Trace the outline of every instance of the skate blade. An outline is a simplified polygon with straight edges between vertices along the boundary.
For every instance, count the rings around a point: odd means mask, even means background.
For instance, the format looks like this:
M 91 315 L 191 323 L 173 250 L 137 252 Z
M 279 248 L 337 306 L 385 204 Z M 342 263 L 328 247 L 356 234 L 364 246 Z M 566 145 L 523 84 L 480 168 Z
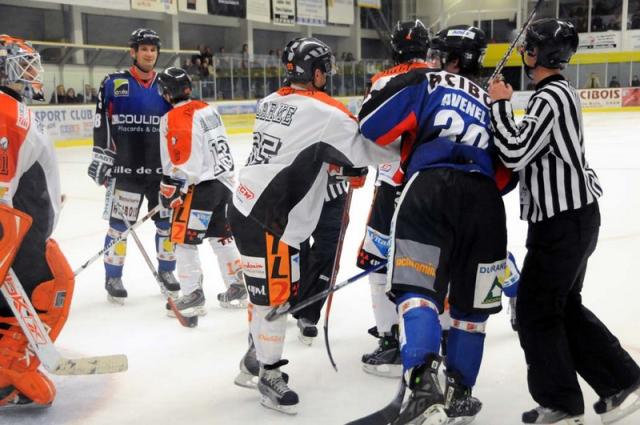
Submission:
M 110 303 L 123 306 L 125 303 L 125 299 L 127 298 L 121 297 L 115 297 L 108 294 L 107 295 L 107 299 Z
M 307 346 L 312 346 L 314 338 L 315 337 L 309 337 L 305 336 L 300 333 L 298 333 L 298 338 L 300 341 L 302 343 Z
M 471 423 L 475 418 L 475 416 L 463 416 L 459 417 L 449 418 L 447 422 L 445 423 L 448 425 L 466 425 Z
M 387 364 L 379 365 L 372 365 L 364 363 L 362 365 L 363 371 L 369 374 L 381 377 L 394 379 L 402 377 L 402 365 L 391 365 Z
M 277 404 L 273 403 L 269 397 L 261 395 L 260 404 L 265 407 L 285 414 L 290 415 L 297 415 L 297 405 L 287 406 Z
M 207 315 L 207 311 L 205 307 L 203 306 L 197 306 L 199 307 L 194 307 L 185 309 L 179 312 L 185 317 L 202 316 L 203 316 Z M 176 317 L 174 311 L 170 309 L 171 310 L 167 310 L 167 316 L 170 317 L 174 318 Z
M 234 384 L 241 387 L 252 389 L 257 389 L 258 382 L 260 377 L 241 371 L 234 380 Z
M 408 422 L 408 425 L 446 425 L 449 419 L 447 416 L 443 405 L 437 404 L 429 407 L 419 416 L 411 421 Z
M 241 300 L 223 301 L 219 301 L 221 307 L 227 309 L 246 309 L 247 307 L 247 302 L 246 298 Z
M 47 409 L 51 407 L 53 403 L 41 404 L 33 402 L 31 403 L 23 404 L 19 404 L 9 403 L 0 406 L 0 412 L 7 412 L 12 411 L 10 412 L 23 411 L 35 411 Z
M 601 415 L 602 423 L 606 425 L 614 423 L 640 409 L 640 389 L 639 389 L 629 395 L 621 405 L 609 412 L 607 412 Z

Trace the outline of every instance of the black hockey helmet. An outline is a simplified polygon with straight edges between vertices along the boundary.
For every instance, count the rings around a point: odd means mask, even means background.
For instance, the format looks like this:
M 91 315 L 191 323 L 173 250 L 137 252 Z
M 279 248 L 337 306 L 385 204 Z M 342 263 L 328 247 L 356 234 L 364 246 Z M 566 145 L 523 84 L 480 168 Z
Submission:
M 145 28 L 141 28 L 134 30 L 130 36 L 128 44 L 130 48 L 138 49 L 139 45 L 155 45 L 159 52 L 161 47 L 161 43 L 160 38 L 154 30 Z
M 335 74 L 335 60 L 330 48 L 327 44 L 314 37 L 303 37 L 294 39 L 287 44 L 283 51 L 281 60 L 284 65 L 286 73 L 286 79 L 290 82 L 300 82 L 304 83 L 313 81 L 314 72 L 316 68 L 330 75 Z
M 420 20 L 412 21 L 402 22 L 398 21 L 391 35 L 391 44 L 393 52 L 393 60 L 397 63 L 402 63 L 414 58 L 425 59 L 429 48 L 429 32 Z
M 442 48 L 442 60 L 443 66 L 457 59 L 461 74 L 466 74 L 473 75 L 478 74 L 481 68 L 487 46 L 487 40 L 484 32 L 480 29 L 476 27 L 467 25 L 455 25 L 444 30 L 439 33 L 444 33 Z
M 434 61 L 436 60 L 441 61 L 443 50 L 444 52 L 445 44 L 446 30 L 442 30 L 432 36 L 430 40 L 429 47 L 427 55 L 427 60 Z
M 577 50 L 579 42 L 578 34 L 573 24 L 567 21 L 559 20 L 551 18 L 544 18 L 534 21 L 527 29 L 522 49 L 531 55 L 536 57 L 536 64 L 546 68 L 557 69 L 564 69 L 566 65 Z M 534 51 L 537 47 L 537 53 Z
M 192 90 L 192 82 L 190 77 L 185 70 L 175 67 L 171 67 L 158 74 L 157 81 L 158 92 L 162 96 L 167 95 L 171 98 L 171 103 L 177 103 L 177 102 L 190 99 Z

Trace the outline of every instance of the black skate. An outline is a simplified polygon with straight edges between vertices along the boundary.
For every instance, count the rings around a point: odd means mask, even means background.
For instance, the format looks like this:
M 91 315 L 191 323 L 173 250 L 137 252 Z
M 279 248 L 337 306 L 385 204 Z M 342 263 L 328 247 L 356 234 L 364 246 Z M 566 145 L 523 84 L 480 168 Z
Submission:
M 159 271 L 158 274 L 161 282 L 172 298 L 176 299 L 181 288 L 179 283 L 172 271 Z
M 202 289 L 197 289 L 190 294 L 182 296 L 175 301 L 176 308 L 179 310 L 182 315 L 186 317 L 203 316 L 207 314 L 205 306 L 205 297 Z M 175 314 L 167 302 L 166 306 L 167 310 L 167 315 L 170 317 L 175 317 Z
M 392 423 L 392 425 L 400 425 L 404 424 L 419 425 L 442 425 L 447 423 L 448 419 L 444 407 L 444 397 L 438 379 L 438 370 L 441 361 L 438 355 L 432 354 L 427 357 L 426 363 L 412 369 L 405 374 L 405 378 L 411 391 L 409 399 L 403 406 L 399 415 Z M 408 373 L 408 380 L 406 377 Z
M 299 333 L 298 338 L 302 343 L 306 345 L 311 346 L 313 342 L 313 339 L 317 337 L 318 331 L 316 325 L 309 320 L 305 318 L 298 318 L 297 321 L 297 325 L 299 329 Z
M 106 279 L 105 288 L 108 294 L 107 298 L 110 302 L 121 305 L 124 305 L 124 301 L 128 295 L 127 290 L 124 288 L 121 277 L 112 277 Z
M 640 409 L 640 378 L 637 382 L 628 388 L 606 398 L 602 398 L 594 404 L 594 409 L 597 414 L 601 415 L 602 424 L 611 424 L 629 415 L 639 409 Z M 622 406 L 624 402 L 625 406 Z
M 258 389 L 261 395 L 261 404 L 266 407 L 286 414 L 293 415 L 297 414 L 296 408 L 299 401 L 298 395 L 288 387 L 288 384 L 279 368 L 287 364 L 288 360 L 281 360 L 272 365 L 263 365 L 260 369 L 260 378 L 258 384 Z
M 0 388 L 0 412 L 11 410 L 22 410 L 41 409 L 50 407 L 52 403 L 42 404 L 36 403 L 32 400 L 20 392 L 15 387 L 11 386 Z
M 255 346 L 251 335 L 248 336 L 249 348 L 239 363 L 240 372 L 235 378 L 234 383 L 239 386 L 247 388 L 256 389 L 258 384 L 259 378 L 260 366 L 257 359 Z M 283 378 L 288 384 L 288 375 L 283 372 Z
M 392 378 L 397 378 L 402 376 L 402 367 L 400 353 L 400 345 L 397 337 L 398 329 L 397 325 L 394 325 L 391 330 L 391 333 L 384 333 L 380 336 L 375 327 L 370 329 L 369 333 L 375 337 L 379 338 L 379 347 L 371 353 L 362 355 L 362 367 L 365 372 L 378 376 Z
M 563 411 L 539 406 L 522 414 L 522 422 L 526 424 L 569 425 L 584 425 L 584 416 L 582 415 L 573 416 Z
M 518 324 L 516 315 L 516 311 L 517 297 L 515 296 L 511 298 L 509 298 L 509 303 L 510 321 L 513 331 L 517 332 L 518 330 Z
M 238 309 L 247 307 L 247 297 L 248 297 L 246 289 L 244 285 L 240 280 L 238 282 L 230 284 L 226 291 L 218 294 L 217 298 L 223 308 L 233 308 Z
M 462 384 L 461 377 L 458 373 L 446 371 L 445 402 L 445 410 L 449 419 L 446 425 L 465 425 L 471 423 L 482 408 L 482 403 L 476 398 L 471 396 L 471 388 Z

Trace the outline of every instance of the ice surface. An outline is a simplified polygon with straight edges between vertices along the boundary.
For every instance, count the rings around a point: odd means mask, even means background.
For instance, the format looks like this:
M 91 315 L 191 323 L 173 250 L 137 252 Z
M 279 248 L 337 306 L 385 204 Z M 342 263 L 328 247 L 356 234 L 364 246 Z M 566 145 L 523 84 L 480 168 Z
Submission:
M 293 418 L 260 407 L 257 392 L 232 385 L 239 361 L 246 348 L 247 322 L 246 312 L 220 309 L 214 295 L 224 288 L 208 243 L 200 247 L 204 268 L 208 315 L 201 318 L 197 329 L 187 329 L 165 315 L 164 304 L 152 276 L 131 239 L 123 279 L 130 296 L 123 307 L 106 302 L 103 266 L 99 260 L 78 276 L 70 318 L 56 345 L 67 357 L 122 353 L 129 356 L 129 372 L 113 376 L 53 377 L 59 393 L 52 408 L 39 412 L 13 412 L 0 415 L 0 424 L 154 425 L 245 424 L 341 424 L 376 410 L 392 400 L 398 382 L 368 375 L 360 369 L 360 356 L 376 347 L 376 341 L 365 332 L 373 324 L 368 283 L 365 279 L 337 293 L 333 302 L 330 331 L 333 353 L 339 368 L 338 374 L 330 367 L 321 336 L 310 348 L 297 341 L 295 321 L 290 320 L 284 356 L 292 362 L 283 369 L 291 376 L 290 385 L 300 394 L 299 414 Z M 638 309 L 640 294 L 636 261 L 640 261 L 640 163 L 640 113 L 589 113 L 585 115 L 587 158 L 600 177 L 605 193 L 600 203 L 603 221 L 597 250 L 591 259 L 583 293 L 585 302 L 619 338 L 631 355 L 640 362 L 640 337 Z M 527 391 L 524 358 L 516 335 L 510 330 L 506 310 L 490 319 L 483 364 L 474 394 L 485 403 L 475 425 L 510 425 L 520 423 L 520 413 L 535 406 Z M 58 151 L 67 202 L 55 234 L 74 269 L 101 248 L 107 225 L 101 218 L 104 189 L 96 187 L 86 174 L 90 156 L 90 148 L 69 148 Z M 371 198 L 373 178 L 354 194 L 350 225 L 345 242 L 339 280 L 356 273 L 355 260 Z M 506 197 L 510 248 L 522 263 L 526 225 L 518 219 L 517 192 Z M 230 144 L 238 165 L 243 164 L 250 150 L 251 136 L 235 136 Z M 597 396 L 584 384 L 587 424 L 601 423 L 590 407 Z M 153 253 L 154 225 L 147 223 L 139 230 L 148 252 Z M 621 421 L 620 425 L 640 424 L 640 413 Z

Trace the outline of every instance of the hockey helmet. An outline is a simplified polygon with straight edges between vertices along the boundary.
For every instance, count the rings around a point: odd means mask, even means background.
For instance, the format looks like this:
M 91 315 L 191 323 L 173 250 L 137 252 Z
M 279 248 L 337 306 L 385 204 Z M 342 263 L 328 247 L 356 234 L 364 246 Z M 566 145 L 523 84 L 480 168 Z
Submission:
M 522 46 L 521 53 L 527 52 L 531 56 L 535 56 L 537 65 L 553 69 L 564 69 L 566 65 L 577 50 L 579 42 L 578 34 L 573 24 L 567 21 L 559 20 L 551 18 L 545 18 L 534 21 L 526 31 L 525 39 Z
M 284 65 L 286 73 L 286 79 L 291 82 L 301 82 L 306 83 L 314 80 L 313 79 L 315 69 L 319 69 L 329 75 L 335 74 L 335 59 L 328 45 L 316 38 L 312 37 L 295 38 L 287 44 L 283 52 L 281 60 Z
M 43 85 L 43 70 L 39 53 L 36 50 L 30 43 L 22 39 L 5 35 L 0 35 L 0 84 L 6 85 L 13 84 L 21 84 L 20 95 L 35 100 L 44 100 Z
M 161 47 L 161 43 L 160 38 L 154 30 L 145 28 L 141 28 L 134 30 L 130 36 L 128 46 L 137 50 L 140 45 L 152 45 L 156 46 L 159 52 Z
M 480 29 L 476 27 L 467 25 L 455 25 L 444 30 L 444 40 L 442 44 L 442 60 L 443 66 L 458 59 L 458 65 L 461 74 L 466 74 L 473 75 L 478 74 L 481 68 L 487 46 L 487 40 L 484 32 Z
M 158 92 L 161 96 L 168 95 L 172 103 L 190 99 L 192 88 L 192 82 L 190 77 L 185 70 L 175 67 L 171 67 L 158 74 L 157 81 Z
M 436 61 L 440 62 L 444 48 L 444 41 L 446 34 L 446 30 L 441 30 L 432 37 L 429 44 L 429 49 L 427 55 L 427 60 L 434 62 Z
M 414 21 L 400 22 L 398 21 L 391 36 L 391 44 L 393 52 L 393 60 L 397 63 L 402 63 L 414 58 L 425 59 L 429 48 L 429 31 L 419 19 Z

